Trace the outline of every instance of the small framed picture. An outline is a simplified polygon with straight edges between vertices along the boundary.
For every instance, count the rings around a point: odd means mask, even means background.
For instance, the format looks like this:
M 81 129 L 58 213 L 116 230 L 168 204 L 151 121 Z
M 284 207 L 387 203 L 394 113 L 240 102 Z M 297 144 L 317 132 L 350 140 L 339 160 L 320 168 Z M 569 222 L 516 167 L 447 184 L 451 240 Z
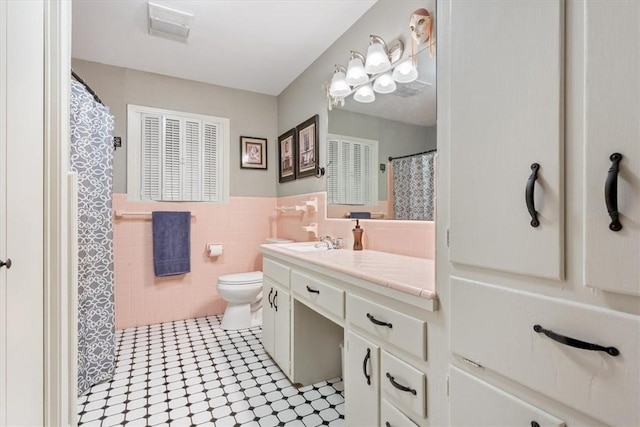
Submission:
M 258 169 L 267 170 L 267 139 L 244 136 L 240 136 L 241 154 L 241 168 L 250 169 Z
M 296 134 L 295 129 L 291 129 L 278 137 L 279 169 L 279 182 L 284 182 L 291 181 L 296 179 L 295 163 L 296 155 Z
M 319 153 L 318 134 L 318 116 L 317 114 L 296 127 L 297 133 L 297 155 L 296 170 L 297 178 L 300 178 L 315 175 L 317 170 Z

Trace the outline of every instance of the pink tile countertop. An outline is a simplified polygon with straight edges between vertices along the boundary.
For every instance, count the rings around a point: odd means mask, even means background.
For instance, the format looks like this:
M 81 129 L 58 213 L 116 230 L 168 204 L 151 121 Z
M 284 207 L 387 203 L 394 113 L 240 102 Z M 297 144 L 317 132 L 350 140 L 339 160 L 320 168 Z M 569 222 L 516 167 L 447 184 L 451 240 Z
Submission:
M 304 252 L 288 249 L 284 245 L 276 244 L 262 244 L 263 253 L 273 252 L 282 254 L 361 279 L 386 287 L 427 299 L 437 299 L 435 288 L 435 265 L 434 260 L 406 256 L 370 250 L 354 251 L 349 249 L 329 250 Z

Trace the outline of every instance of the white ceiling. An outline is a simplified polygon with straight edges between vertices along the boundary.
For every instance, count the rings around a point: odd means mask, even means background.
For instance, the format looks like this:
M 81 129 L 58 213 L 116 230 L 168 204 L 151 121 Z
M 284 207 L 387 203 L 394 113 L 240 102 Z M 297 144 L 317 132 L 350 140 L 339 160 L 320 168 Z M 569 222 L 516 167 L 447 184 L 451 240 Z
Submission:
M 73 0 L 72 43 L 72 57 L 81 59 L 272 95 L 278 95 L 319 56 L 374 4 L 376 0 L 250 0 L 152 1 L 158 4 L 193 14 L 191 33 L 186 43 L 147 34 L 147 1 L 135 0 Z

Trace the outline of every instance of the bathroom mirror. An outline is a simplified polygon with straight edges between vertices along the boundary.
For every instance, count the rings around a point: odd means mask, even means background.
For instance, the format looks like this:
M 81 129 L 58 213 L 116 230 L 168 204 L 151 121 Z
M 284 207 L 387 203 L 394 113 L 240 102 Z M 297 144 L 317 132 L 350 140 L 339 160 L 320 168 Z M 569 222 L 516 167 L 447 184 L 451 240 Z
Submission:
M 361 188 L 349 181 L 352 177 L 352 171 L 345 171 L 342 165 L 337 169 L 334 164 L 329 164 L 327 171 L 327 216 L 334 218 L 343 218 L 351 212 L 361 212 L 366 216 L 370 214 L 372 219 L 406 219 L 429 220 L 433 218 L 421 215 L 399 218 L 394 213 L 393 195 L 409 199 L 407 188 L 416 184 L 407 182 L 405 186 L 391 178 L 389 157 L 403 157 L 436 149 L 436 52 L 430 53 L 427 47 L 420 46 L 416 51 L 417 79 L 410 83 L 396 83 L 396 90 L 388 94 L 375 93 L 375 101 L 368 103 L 356 102 L 352 96 L 346 97 L 343 105 L 333 105 L 328 114 L 327 162 L 345 155 L 344 144 L 351 146 L 369 144 L 361 151 L 377 162 Z M 397 39 L 404 41 L 405 51 L 403 57 L 407 57 L 413 48 L 409 30 L 409 20 L 412 10 L 407 12 L 407 20 L 397 27 Z M 435 1 L 426 1 L 423 6 L 435 17 Z M 396 177 L 402 177 L 396 161 Z M 410 176 L 422 175 L 413 169 Z M 397 199 L 396 205 L 409 202 Z M 353 197 L 345 194 L 353 191 L 357 194 Z M 367 48 L 354 45 L 354 50 Z

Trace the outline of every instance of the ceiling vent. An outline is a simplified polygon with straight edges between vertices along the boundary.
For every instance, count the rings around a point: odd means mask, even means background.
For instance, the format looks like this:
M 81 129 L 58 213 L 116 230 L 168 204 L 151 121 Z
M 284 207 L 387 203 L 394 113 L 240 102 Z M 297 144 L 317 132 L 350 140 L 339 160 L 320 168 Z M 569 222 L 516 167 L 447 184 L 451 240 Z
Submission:
M 156 35 L 165 36 L 172 39 L 186 42 L 190 32 L 190 27 L 193 15 L 163 6 L 149 2 L 148 5 L 148 16 L 149 34 Z
M 422 93 L 430 87 L 431 83 L 426 82 L 418 80 L 409 83 L 399 84 L 396 90 L 391 94 L 401 97 L 406 98 L 418 95 Z

